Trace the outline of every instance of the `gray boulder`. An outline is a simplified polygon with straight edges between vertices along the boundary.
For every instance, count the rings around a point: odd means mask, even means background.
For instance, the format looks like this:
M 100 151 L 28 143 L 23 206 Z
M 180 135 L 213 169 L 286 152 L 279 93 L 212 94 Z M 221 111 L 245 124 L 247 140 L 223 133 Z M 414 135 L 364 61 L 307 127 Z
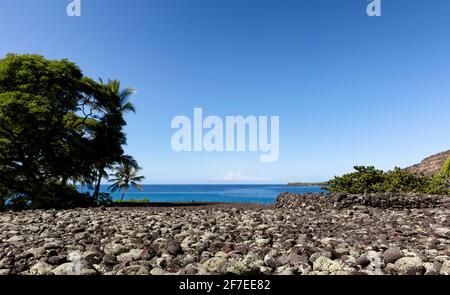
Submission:
M 116 256 L 119 255 L 128 251 L 128 248 L 123 245 L 116 243 L 108 243 L 110 244 L 106 244 L 104 248 L 104 252 L 107 254 L 114 255 Z
M 54 274 L 52 272 L 53 267 L 50 265 L 44 262 L 38 262 L 30 268 L 29 273 L 32 275 L 50 275 Z
M 149 275 L 150 273 L 149 269 L 145 266 L 139 265 L 132 265 L 134 266 L 129 266 L 121 269 L 115 274 L 119 275 Z
M 423 273 L 425 269 L 423 265 L 423 263 L 421 259 L 417 257 L 404 257 L 399 259 L 395 262 L 394 266 L 396 270 L 399 274 L 408 275 L 423 274 Z
M 384 259 L 386 264 L 393 263 L 397 262 L 396 261 L 404 256 L 403 252 L 400 249 L 396 248 L 389 248 L 383 253 L 383 257 Z

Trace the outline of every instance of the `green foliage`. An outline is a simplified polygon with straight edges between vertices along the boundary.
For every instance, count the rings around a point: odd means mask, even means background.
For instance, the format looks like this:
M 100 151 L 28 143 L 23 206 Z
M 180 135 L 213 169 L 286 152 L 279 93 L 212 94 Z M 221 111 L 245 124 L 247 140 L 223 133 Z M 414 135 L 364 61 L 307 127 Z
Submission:
M 430 194 L 435 194 L 439 195 L 450 194 L 448 178 L 442 177 L 444 176 L 439 173 L 437 173 L 431 180 L 428 184 L 428 186 L 426 192 Z
M 95 201 L 95 205 L 100 206 L 107 206 L 112 204 L 113 202 L 111 194 L 107 193 L 100 193 L 98 198 Z
M 41 197 L 38 202 L 32 203 L 33 207 L 40 208 L 49 208 L 64 209 L 82 207 L 86 207 L 93 206 L 93 201 L 88 194 L 80 194 L 74 187 L 70 186 L 62 186 L 58 181 L 52 181 L 44 185 L 44 189 Z
M 430 193 L 441 194 L 447 194 L 449 193 L 450 181 L 450 156 L 445 162 L 440 171 L 434 175 L 429 184 L 429 191 Z
M 374 185 L 373 188 L 376 192 L 382 191 L 385 192 L 419 192 L 426 193 L 428 189 L 429 180 L 423 177 L 420 177 L 412 173 L 405 170 L 399 168 L 395 168 L 394 170 L 383 172 L 383 176 L 382 181 Z
M 420 176 L 399 168 L 386 172 L 371 167 L 357 166 L 353 168 L 357 171 L 340 177 L 336 177 L 328 183 L 328 186 L 323 187 L 333 193 L 342 192 L 357 194 L 383 192 L 403 193 L 410 192 L 430 194 L 449 194 L 450 192 L 445 178 L 440 174 L 431 179 Z
M 355 166 L 354 168 L 356 172 L 344 175 L 341 177 L 337 177 L 329 182 L 327 188 L 332 192 L 337 192 L 360 193 L 367 193 L 374 192 L 375 190 L 374 186 L 384 181 L 384 174 L 382 170 L 378 170 L 373 167 Z
M 450 179 L 450 156 L 446 161 L 441 169 L 441 171 L 440 172 L 442 177 L 446 179 Z
M 84 76 L 78 66 L 68 60 L 54 61 L 48 60 L 38 55 L 20 55 L 10 54 L 0 61 L 0 187 L 1 203 L 24 205 L 36 208 L 63 208 L 77 206 L 88 206 L 106 201 L 99 191 L 101 179 L 107 176 L 106 169 L 125 161 L 133 162 L 132 157 L 124 155 L 122 146 L 127 143 L 123 128 L 126 124 L 122 114 L 127 111 L 134 111 L 134 107 L 128 102 L 129 95 L 133 92 L 129 89 L 120 90 L 120 84 L 117 80 L 98 83 Z M 94 201 L 86 195 L 80 194 L 72 187 L 68 185 L 69 181 L 82 182 L 88 185 L 95 183 Z
M 7 199 L 8 201 L 8 197 L 10 194 L 6 188 L 0 186 L 0 210 L 1 212 L 4 208 L 5 210 Z
M 146 198 L 138 200 L 135 199 L 123 200 L 117 200 L 113 202 L 116 203 L 125 203 L 138 204 L 138 203 L 142 204 L 146 204 L 150 203 L 150 200 Z

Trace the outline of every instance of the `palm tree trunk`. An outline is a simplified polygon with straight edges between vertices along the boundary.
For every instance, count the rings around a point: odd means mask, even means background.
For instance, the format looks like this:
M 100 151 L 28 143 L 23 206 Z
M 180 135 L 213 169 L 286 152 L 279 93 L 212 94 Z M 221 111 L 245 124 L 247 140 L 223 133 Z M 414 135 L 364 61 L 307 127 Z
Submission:
M 69 176 L 65 176 L 62 178 L 61 185 L 63 187 L 65 187 L 67 185 L 68 177 Z
M 93 197 L 95 201 L 96 200 L 97 200 L 99 195 L 100 187 L 102 176 L 102 172 L 104 168 L 103 167 L 99 167 L 101 168 L 98 171 L 98 177 L 97 182 L 94 193 Z
M 128 188 L 126 186 L 123 190 L 122 196 L 121 197 L 121 201 L 123 201 L 124 197 L 127 192 Z

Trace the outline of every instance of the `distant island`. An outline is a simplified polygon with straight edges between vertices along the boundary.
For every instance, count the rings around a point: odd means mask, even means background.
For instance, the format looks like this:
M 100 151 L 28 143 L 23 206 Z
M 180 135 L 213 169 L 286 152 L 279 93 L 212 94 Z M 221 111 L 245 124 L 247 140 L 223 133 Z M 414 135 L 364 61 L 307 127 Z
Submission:
M 290 186 L 322 186 L 327 185 L 328 182 L 291 182 L 286 185 Z

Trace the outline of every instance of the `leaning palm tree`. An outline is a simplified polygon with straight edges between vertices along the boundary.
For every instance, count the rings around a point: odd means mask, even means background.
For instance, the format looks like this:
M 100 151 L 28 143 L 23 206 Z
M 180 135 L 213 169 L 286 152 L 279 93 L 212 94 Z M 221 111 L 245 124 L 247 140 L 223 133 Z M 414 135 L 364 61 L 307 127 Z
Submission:
M 128 162 L 124 162 L 114 169 L 116 173 L 114 173 L 109 176 L 114 177 L 108 181 L 113 183 L 109 188 L 111 192 L 122 191 L 121 202 L 130 187 L 134 187 L 142 191 L 143 187 L 138 183 L 146 178 L 143 176 L 138 176 L 138 172 L 142 169 L 139 167 L 137 167 Z

